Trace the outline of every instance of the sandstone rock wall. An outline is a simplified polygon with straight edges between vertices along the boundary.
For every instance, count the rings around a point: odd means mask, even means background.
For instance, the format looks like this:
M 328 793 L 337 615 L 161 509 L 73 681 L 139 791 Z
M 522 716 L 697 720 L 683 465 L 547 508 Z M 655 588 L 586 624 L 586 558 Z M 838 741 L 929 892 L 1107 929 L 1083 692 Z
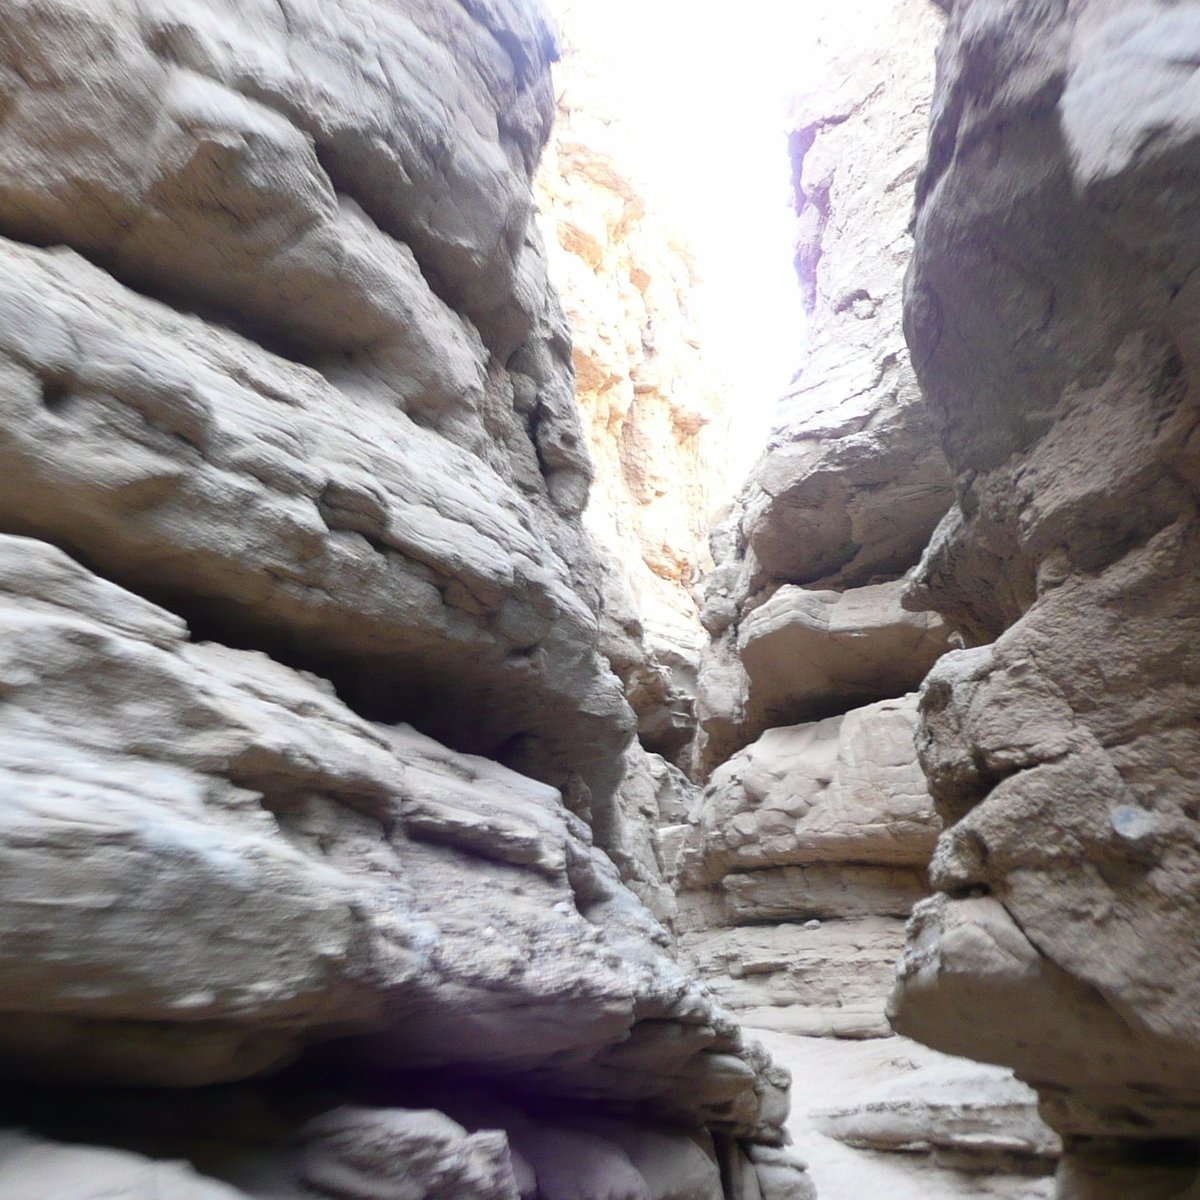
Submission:
M 934 796 L 948 825 L 933 862 L 938 895 L 918 908 L 894 1005 L 898 1027 L 936 1046 L 1011 1065 L 1039 1091 L 1045 1116 L 1067 1138 L 1060 1196 L 1181 1196 L 1195 1190 L 1197 1011 L 1195 773 L 1200 757 L 1196 704 L 1197 426 L 1194 264 L 1198 255 L 1195 183 L 1200 157 L 1193 63 L 1200 36 L 1194 5 L 1105 4 L 1024 6 L 969 0 L 954 4 L 941 48 L 928 158 L 919 181 L 915 253 L 907 287 L 906 325 L 916 367 L 955 477 L 957 502 L 928 551 L 907 603 L 939 611 L 977 646 L 943 658 L 923 690 L 921 752 Z
M 788 1079 L 672 957 L 669 933 L 626 884 L 670 917 L 661 849 L 642 814 L 676 815 L 670 773 L 632 745 L 635 718 L 607 656 L 622 635 L 617 592 L 581 523 L 592 470 L 573 400 L 571 345 L 533 218 L 531 177 L 550 127 L 553 39 L 537 4 L 506 0 L 256 0 L 187 4 L 140 0 L 2 0 L 0 25 L 0 755 L 6 797 L 0 816 L 0 1121 L 27 1131 L 0 1134 L 0 1193 L 80 1200 L 100 1194 L 283 1197 L 720 1197 L 738 1178 L 770 1197 L 809 1193 L 804 1173 L 762 1149 L 782 1142 Z
M 771 440 L 712 542 L 715 568 L 705 582 L 702 619 L 711 636 L 699 680 L 700 770 L 707 778 L 680 860 L 682 946 L 715 993 L 815 1085 L 802 1092 L 790 1122 L 821 1191 L 833 1200 L 855 1200 L 869 1189 L 905 1200 L 1049 1196 L 1060 1142 L 1037 1117 L 1035 1094 L 1007 1073 L 943 1058 L 892 1034 L 885 1010 L 911 909 L 930 894 L 928 866 L 943 823 L 917 755 L 917 687 L 966 636 L 947 616 L 905 607 L 922 551 L 952 501 L 950 475 L 903 342 L 901 297 L 914 181 L 924 151 L 939 15 L 924 2 L 862 0 L 851 23 L 841 8 L 819 27 L 813 79 L 797 103 L 791 144 L 799 228 L 797 266 L 812 322 L 802 370 L 779 408 Z M 830 1072 L 859 1082 L 859 1090 L 831 1082 Z
M 575 3 L 556 4 L 563 32 L 563 55 L 554 68 L 557 122 L 536 178 L 536 193 L 550 267 L 571 329 L 577 401 L 596 475 L 583 521 L 609 555 L 634 604 L 623 619 L 632 636 L 622 640 L 613 658 L 639 722 L 642 743 L 687 767 L 695 731 L 694 701 L 700 647 L 704 639 L 693 589 L 708 561 L 707 539 L 715 510 L 735 491 L 738 456 L 729 452 L 736 390 L 706 352 L 705 336 L 713 327 L 695 312 L 699 269 L 684 232 L 670 218 L 635 164 L 633 125 L 645 116 L 625 103 L 611 76 L 615 65 L 572 31 L 590 28 Z
M 901 327 L 901 283 L 909 252 L 911 185 L 921 159 L 930 89 L 930 53 L 939 27 L 936 12 L 925 0 L 861 0 L 854 28 L 834 9 L 816 20 L 805 89 L 795 100 L 790 141 L 797 220 L 797 267 L 810 318 L 802 368 L 778 407 L 768 444 L 711 545 L 716 568 L 705 582 L 702 619 L 713 641 L 701 670 L 698 710 L 704 737 L 700 763 L 709 770 L 771 726 L 844 711 L 836 692 L 820 699 L 789 694 L 761 696 L 745 662 L 755 612 L 783 588 L 841 592 L 895 581 L 917 562 L 931 532 L 951 502 L 948 474 L 912 374 Z M 935 622 L 924 645 L 911 628 L 913 647 L 898 678 L 859 677 L 849 689 L 863 702 L 885 699 L 914 687 L 946 644 Z

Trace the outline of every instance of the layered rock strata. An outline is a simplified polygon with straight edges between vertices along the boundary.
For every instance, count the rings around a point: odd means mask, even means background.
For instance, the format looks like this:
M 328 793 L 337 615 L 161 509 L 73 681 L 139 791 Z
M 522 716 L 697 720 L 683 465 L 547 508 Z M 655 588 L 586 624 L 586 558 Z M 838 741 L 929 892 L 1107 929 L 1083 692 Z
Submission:
M 633 165 L 631 125 L 643 119 L 612 87 L 612 63 L 572 33 L 580 13 L 576 3 L 557 3 L 563 30 L 563 56 L 555 71 L 557 121 L 534 184 L 549 262 L 571 331 L 577 402 L 596 474 L 583 522 L 612 557 L 614 569 L 635 602 L 624 621 L 633 634 L 610 657 L 623 680 L 643 744 L 686 767 L 695 733 L 696 675 L 703 636 L 692 588 L 708 561 L 707 539 L 713 511 L 732 494 L 737 482 L 730 447 L 734 390 L 704 353 L 706 324 L 696 314 L 697 264 L 684 236 L 655 201 L 654 191 Z
M 702 618 L 712 638 L 699 677 L 700 767 L 710 778 L 693 816 L 681 865 L 683 946 L 719 996 L 814 1079 L 832 1070 L 861 1081 L 864 1090 L 844 1089 L 835 1108 L 821 1112 L 820 1088 L 806 1094 L 791 1122 L 820 1189 L 834 1200 L 857 1200 L 866 1186 L 904 1199 L 1047 1196 L 1060 1144 L 1037 1117 L 1034 1093 L 1007 1074 L 935 1056 L 893 1034 L 884 1009 L 910 910 L 930 893 L 929 863 L 946 814 L 917 760 L 917 689 L 932 668 L 935 679 L 968 634 L 946 615 L 906 607 L 922 552 L 952 501 L 950 475 L 903 342 L 900 285 L 909 253 L 911 186 L 921 160 L 939 18 L 929 5 L 890 0 L 860 5 L 852 39 L 829 28 L 816 94 L 799 102 L 792 147 L 800 230 L 797 264 L 813 319 L 805 366 L 781 406 L 772 440 L 712 543 L 716 567 L 705 583 Z
M 795 706 L 765 722 L 749 686 L 737 682 L 748 624 L 757 608 L 772 599 L 782 586 L 842 592 L 898 579 L 917 562 L 932 530 L 951 502 L 949 477 L 912 373 L 901 329 L 901 282 L 909 251 L 910 186 L 920 163 L 930 88 L 930 53 L 939 27 L 935 11 L 922 0 L 864 0 L 852 38 L 834 10 L 818 20 L 809 81 L 795 103 L 790 142 L 798 233 L 797 265 L 810 317 L 803 367 L 778 408 L 768 445 L 712 542 L 715 570 L 706 582 L 702 619 L 713 640 L 701 673 L 699 715 L 706 740 L 700 759 L 708 770 L 770 726 L 838 712 L 840 706 Z M 924 655 L 900 687 L 893 681 L 855 690 L 861 701 L 884 699 L 915 687 L 935 656 Z
M 691 900 L 693 928 L 683 942 L 719 995 L 753 1025 L 796 1033 L 858 1037 L 887 1035 L 882 1005 L 903 939 L 903 923 L 914 902 L 928 893 L 924 870 L 940 827 L 913 751 L 915 696 L 862 708 L 818 723 L 773 729 L 716 771 L 700 802 L 683 882 L 706 891 Z
M 757 1024 L 803 1034 L 887 1036 L 883 1005 L 908 910 L 929 890 L 924 873 L 940 825 L 914 753 L 915 688 L 955 639 L 944 619 L 903 609 L 905 579 L 950 499 L 948 477 L 903 346 L 900 285 L 908 251 L 909 183 L 920 159 L 938 20 L 921 4 L 862 4 L 863 21 L 881 30 L 878 39 L 828 28 L 809 94 L 797 99 L 792 143 L 800 244 L 798 264 L 813 321 L 797 386 L 780 404 L 772 439 L 712 542 L 715 568 L 704 581 L 702 618 L 711 636 L 699 676 L 700 766 L 712 772 L 694 821 L 683 880 L 690 890 L 688 947 L 720 993 Z M 882 32 L 896 23 L 912 32 L 900 49 Z
M 1039 1091 L 1044 1115 L 1067 1138 L 1060 1196 L 1183 1196 L 1197 1187 L 1196 879 L 1197 656 L 1197 426 L 1194 263 L 1198 255 L 1194 180 L 1200 164 L 1193 63 L 1200 32 L 1192 6 L 1082 4 L 1030 9 L 972 0 L 954 5 L 942 45 L 928 158 L 919 183 L 915 253 L 907 288 L 906 323 L 916 367 L 956 479 L 957 504 L 928 551 L 909 603 L 938 610 L 978 646 L 942 659 L 923 691 L 921 753 L 946 829 L 933 862 L 938 896 L 918 907 L 894 1004 L 897 1027 L 944 1049 L 1010 1065 Z
M 768 1198 L 811 1191 L 803 1172 L 762 1149 L 782 1143 L 788 1079 L 672 957 L 669 933 L 637 896 L 670 918 L 663 849 L 647 817 L 679 823 L 678 776 L 631 743 L 635 720 L 608 657 L 623 628 L 616 589 L 580 523 L 592 471 L 573 401 L 570 338 L 546 273 L 529 182 L 550 126 L 552 37 L 535 3 L 268 0 L 180 6 L 148 0 L 0 2 L 0 523 L 0 767 L 8 795 L 0 816 L 0 1122 L 27 1130 L 0 1135 L 0 1191 L 80 1200 L 97 1194 L 283 1197 L 720 1197 L 739 1179 Z

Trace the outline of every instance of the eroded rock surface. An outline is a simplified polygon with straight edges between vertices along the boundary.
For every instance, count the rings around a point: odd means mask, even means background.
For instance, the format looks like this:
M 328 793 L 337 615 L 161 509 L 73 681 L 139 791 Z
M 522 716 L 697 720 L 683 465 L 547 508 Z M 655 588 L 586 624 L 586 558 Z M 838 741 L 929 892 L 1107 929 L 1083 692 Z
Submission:
M 903 653 L 867 645 L 880 623 L 873 590 L 858 591 L 901 578 L 918 560 L 932 531 L 952 501 L 948 471 L 912 371 L 901 328 L 901 285 L 910 245 L 911 182 L 921 161 L 938 18 L 924 0 L 864 0 L 851 36 L 832 11 L 818 21 L 812 76 L 795 102 L 790 144 L 798 228 L 797 266 L 811 318 L 802 365 L 792 389 L 780 402 L 766 452 L 752 470 L 729 515 L 711 538 L 715 570 L 705 579 L 702 619 L 713 640 L 701 669 L 698 711 L 704 735 L 699 762 L 710 770 L 768 727 L 824 715 L 912 689 L 946 644 L 941 626 L 929 626 L 931 641 Z M 843 641 L 830 644 L 834 674 L 824 660 L 775 681 L 755 679 L 753 644 L 767 626 L 780 627 L 783 607 L 799 637 L 831 593 L 844 593 L 848 607 L 862 608 L 862 642 L 847 611 Z M 762 675 L 790 674 L 783 655 L 814 653 L 785 637 L 786 646 L 761 645 Z M 852 665 L 857 652 L 875 666 Z
M 1062 1196 L 1183 1195 L 1194 1174 L 1198 987 L 1195 777 L 1200 756 L 1197 716 L 1197 427 L 1194 263 L 1198 255 L 1194 189 L 1200 154 L 1191 57 L 1200 43 L 1195 7 L 1132 4 L 1023 7 L 972 0 L 954 5 L 941 52 L 928 161 L 918 187 L 916 247 L 907 289 L 906 322 L 915 364 L 956 478 L 957 506 L 929 550 L 910 604 L 936 609 L 982 646 L 945 657 L 923 690 L 921 750 L 935 799 L 950 825 L 934 858 L 933 879 L 943 894 L 917 910 L 895 1006 L 897 1026 L 935 1045 L 1011 1065 L 1040 1092 L 1046 1117 L 1067 1139 Z M 1163 1166 L 1163 1139 L 1182 1139 L 1181 1157 Z
M 703 622 L 711 637 L 699 676 L 700 772 L 708 777 L 681 860 L 683 948 L 719 997 L 813 1079 L 790 1122 L 821 1195 L 840 1200 L 875 1194 L 906 1200 L 1049 1196 L 1059 1143 L 1036 1115 L 1034 1094 L 1006 1072 L 936 1058 L 893 1032 L 884 1010 L 910 910 L 924 911 L 930 858 L 947 812 L 917 761 L 917 689 L 932 668 L 936 679 L 973 633 L 951 617 L 908 606 L 916 570 L 931 537 L 946 538 L 952 483 L 933 419 L 918 388 L 901 329 L 901 284 L 910 249 L 911 187 L 922 159 L 938 18 L 933 6 L 902 0 L 860 0 L 849 22 L 843 8 L 818 17 L 811 94 L 799 101 L 791 146 L 800 226 L 797 265 L 812 319 L 803 369 L 781 405 L 768 447 L 712 541 L 715 568 L 704 583 Z M 819 1116 L 846 1076 L 885 1090 L 839 1093 L 836 1115 Z M 1041 728 L 1031 719 L 1020 732 L 1032 745 Z M 974 997 L 963 992 L 959 1014 L 966 1023 Z M 982 701 L 970 715 L 985 724 L 990 711 Z
M 682 775 L 632 742 L 638 719 L 671 722 L 635 610 L 582 524 L 592 470 L 574 399 L 571 343 L 534 222 L 531 178 L 551 126 L 554 37 L 533 0 L 261 0 L 173 5 L 151 0 L 0 0 L 0 770 L 8 796 L 0 816 L 0 1124 L 32 1131 L 0 1134 L 0 1192 L 38 1186 L 64 1200 L 161 1195 L 488 1200 L 718 1200 L 735 1170 L 768 1184 L 785 1167 L 753 1163 L 754 1145 L 781 1143 L 789 1079 L 673 957 L 669 874 L 690 809 Z
M 885 1036 L 889 1031 L 882 1012 L 905 919 L 914 903 L 929 892 L 925 869 L 941 826 L 913 750 L 916 696 L 905 696 L 811 724 L 774 728 L 715 772 L 696 809 L 683 862 L 682 882 L 696 891 L 684 897 L 690 928 L 683 943 L 719 995 L 754 1025 L 802 1033 L 854 1037 Z
M 707 659 L 700 681 L 699 697 L 707 758 L 718 763 L 766 730 L 847 710 L 853 706 L 903 694 L 917 687 L 937 658 L 953 644 L 949 626 L 931 614 L 906 612 L 901 606 L 902 580 L 838 592 L 783 585 L 741 620 L 735 641 L 719 642 Z

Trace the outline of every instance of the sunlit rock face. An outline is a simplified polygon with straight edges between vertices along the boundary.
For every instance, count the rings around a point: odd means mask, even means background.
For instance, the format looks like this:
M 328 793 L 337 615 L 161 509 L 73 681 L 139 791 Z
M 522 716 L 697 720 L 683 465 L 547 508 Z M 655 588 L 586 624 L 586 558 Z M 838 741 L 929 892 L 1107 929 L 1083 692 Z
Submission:
M 914 379 L 901 328 L 901 285 L 910 247 L 911 188 L 923 153 L 931 82 L 931 47 L 937 38 L 938 14 L 925 0 L 866 2 L 851 37 L 843 15 L 831 10 L 813 36 L 822 45 L 794 106 L 790 141 L 798 239 L 796 263 L 810 321 L 801 369 L 777 410 L 768 444 L 711 544 L 716 568 L 705 582 L 702 619 L 713 640 L 701 670 L 700 720 L 705 736 L 700 763 L 709 769 L 773 724 L 837 711 L 833 706 L 794 704 L 769 711 L 755 698 L 753 681 L 735 681 L 751 615 L 784 585 L 839 592 L 898 579 L 914 565 L 951 499 L 947 469 Z M 934 658 L 925 655 L 898 689 L 890 682 L 853 691 L 860 701 L 879 700 L 915 687 Z M 902 28 L 903 38 L 881 35 Z
M 1182 1195 L 1193 1180 L 1200 1060 L 1200 964 L 1196 779 L 1200 764 L 1198 624 L 1200 409 L 1195 393 L 1200 129 L 1194 97 L 1200 27 L 1194 7 L 1130 4 L 1022 5 L 968 0 L 955 4 L 941 49 L 928 161 L 919 182 L 915 253 L 907 287 L 906 324 L 914 361 L 956 478 L 957 505 L 929 549 L 908 603 L 937 610 L 979 646 L 944 657 L 923 689 L 921 753 L 934 796 L 949 825 L 933 861 L 939 895 L 917 911 L 894 1005 L 898 1027 L 936 1046 L 1012 1065 L 1040 1091 L 1044 1115 L 1069 1138 L 1062 1196 Z M 1169 1138 L 1187 1142 L 1167 1165 L 1162 1147 Z
M 656 820 L 679 821 L 678 776 L 631 745 L 636 720 L 606 652 L 616 645 L 613 580 L 582 526 L 592 468 L 573 399 L 571 338 L 547 274 L 530 183 L 554 110 L 547 68 L 556 44 L 536 3 L 274 0 L 184 4 L 139 0 L 0 0 L 0 776 L 0 1124 L 0 1194 L 76 1200 L 96 1196 L 561 1198 L 723 1196 L 722 1177 L 768 1181 L 785 1167 L 758 1146 L 780 1143 L 789 1080 L 673 958 Z
M 625 641 L 612 656 L 639 721 L 640 738 L 649 747 L 685 764 L 695 732 L 694 699 L 701 633 L 693 587 L 708 559 L 707 540 L 714 508 L 734 490 L 737 457 L 729 448 L 735 390 L 705 353 L 705 325 L 693 310 L 698 268 L 684 235 L 669 219 L 632 163 L 638 113 L 630 111 L 611 75 L 612 65 L 571 35 L 579 11 L 572 3 L 559 3 L 564 49 L 554 72 L 557 102 L 556 126 L 538 171 L 536 192 L 548 258 L 572 334 L 577 399 L 595 474 L 584 523 L 611 556 L 618 576 L 634 601 L 626 623 L 641 627 L 643 651 Z M 620 600 L 610 605 L 620 621 Z

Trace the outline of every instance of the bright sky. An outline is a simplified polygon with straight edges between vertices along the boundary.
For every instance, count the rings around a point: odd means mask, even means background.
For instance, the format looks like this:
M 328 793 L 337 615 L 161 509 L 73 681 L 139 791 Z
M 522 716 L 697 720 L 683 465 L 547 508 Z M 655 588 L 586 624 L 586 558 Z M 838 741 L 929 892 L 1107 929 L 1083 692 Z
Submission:
M 797 363 L 805 326 L 792 264 L 793 237 L 786 124 L 789 97 L 803 86 L 805 52 L 814 43 L 812 0 L 742 0 L 735 4 L 706 3 L 702 0 L 550 0 L 570 43 L 586 48 L 587 61 L 603 63 L 594 102 L 617 119 L 623 161 L 640 180 L 660 213 L 692 243 L 706 287 L 699 300 L 712 314 L 705 347 L 734 379 L 751 441 L 761 447 L 773 400 L 784 388 Z M 590 108 L 589 95 L 571 98 Z

